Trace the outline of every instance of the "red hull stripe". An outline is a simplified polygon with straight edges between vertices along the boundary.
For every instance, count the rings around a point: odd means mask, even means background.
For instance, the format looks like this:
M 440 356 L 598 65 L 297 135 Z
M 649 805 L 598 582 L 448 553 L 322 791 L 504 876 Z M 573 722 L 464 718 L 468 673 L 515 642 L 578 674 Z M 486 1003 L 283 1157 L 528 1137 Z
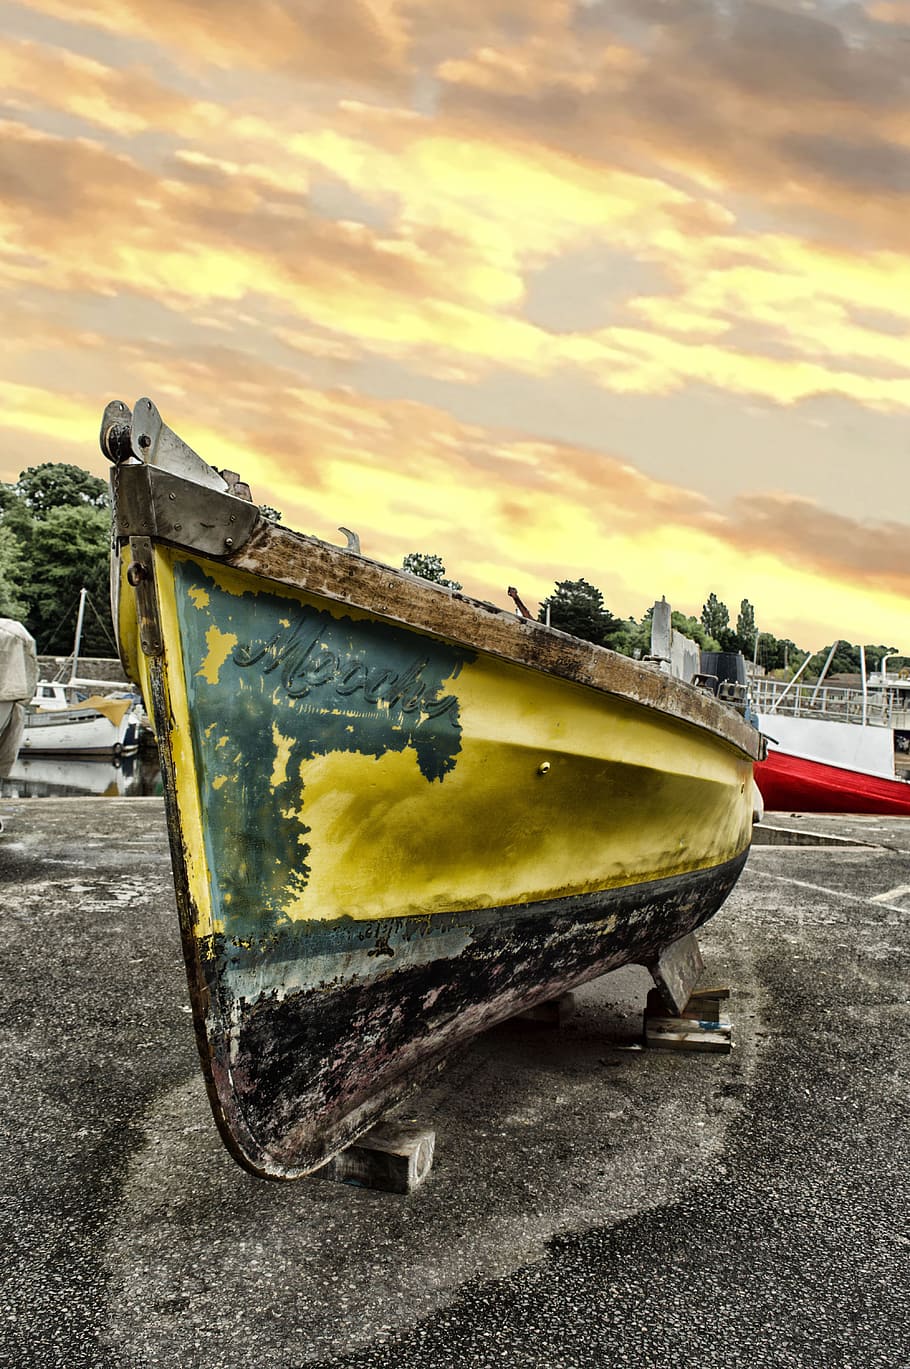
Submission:
M 755 765 L 754 774 L 766 807 L 770 811 L 866 813 L 892 815 L 910 815 L 910 782 L 882 778 L 791 756 L 779 751 L 770 751 L 766 760 Z

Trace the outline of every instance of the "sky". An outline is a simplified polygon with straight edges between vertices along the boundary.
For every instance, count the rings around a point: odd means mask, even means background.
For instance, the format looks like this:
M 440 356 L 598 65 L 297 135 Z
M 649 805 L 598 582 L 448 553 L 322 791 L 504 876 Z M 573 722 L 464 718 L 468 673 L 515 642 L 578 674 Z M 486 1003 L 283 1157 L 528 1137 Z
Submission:
M 735 612 L 748 597 L 760 628 L 816 648 L 836 638 L 910 647 L 910 0 L 840 3 L 823 0 L 194 0 L 0 0 L 0 481 L 44 460 L 65 460 L 106 475 L 96 436 L 105 402 L 151 396 L 170 425 L 211 464 L 236 470 L 288 525 L 343 545 L 339 524 L 358 531 L 365 554 L 398 565 L 408 551 L 437 552 L 466 590 L 507 607 L 509 584 L 534 608 L 559 579 L 588 578 L 617 616 L 638 616 L 659 596 L 696 615 L 712 590 Z

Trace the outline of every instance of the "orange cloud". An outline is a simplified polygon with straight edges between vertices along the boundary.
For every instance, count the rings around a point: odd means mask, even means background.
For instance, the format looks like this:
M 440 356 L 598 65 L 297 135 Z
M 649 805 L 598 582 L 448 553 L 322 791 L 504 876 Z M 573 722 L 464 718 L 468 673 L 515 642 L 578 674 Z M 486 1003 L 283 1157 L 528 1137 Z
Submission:
M 396 0 L 311 0 L 302 8 L 267 0 L 252 7 L 243 0 L 220 0 L 216 10 L 188 0 L 159 0 L 152 8 L 143 0 L 82 0 L 76 12 L 66 0 L 31 0 L 31 8 L 56 18 L 118 35 L 130 34 L 166 47 L 173 62 L 191 60 L 196 66 L 236 70 L 238 66 L 305 76 L 317 82 L 337 81 L 399 87 L 406 70 L 407 28 Z
M 118 70 L 81 54 L 45 44 L 9 38 L 0 43 L 0 86 L 6 94 L 7 103 L 14 102 L 19 109 L 50 108 L 60 110 L 118 137 L 129 137 L 150 130 L 177 126 L 192 127 L 188 117 L 194 106 L 201 111 L 205 107 L 199 102 L 193 102 L 152 78 L 140 68 Z M 197 118 L 196 127 L 201 130 L 202 120 Z
M 228 1 L 213 13 L 188 0 L 90 0 L 76 13 L 61 0 L 34 0 L 36 12 L 61 18 L 77 52 L 35 41 L 0 42 L 6 121 L 0 124 L 0 291 L 15 326 L 2 340 L 7 468 L 41 450 L 99 464 L 94 432 L 105 399 L 150 392 L 188 441 L 244 473 L 293 522 L 330 536 L 339 522 L 358 525 L 371 549 L 393 560 L 414 547 L 443 552 L 453 574 L 487 595 L 518 579 L 526 596 L 546 594 L 553 579 L 582 574 L 602 585 L 615 612 L 637 612 L 656 594 L 679 599 L 714 588 L 733 603 L 746 593 L 782 630 L 797 598 L 815 606 L 832 634 L 864 612 L 893 621 L 908 584 L 899 559 L 902 524 L 868 524 L 824 508 L 764 490 L 733 504 L 645 476 L 619 453 L 557 438 L 591 429 L 574 418 L 587 407 L 618 422 L 651 397 L 710 392 L 730 426 L 754 397 L 781 411 L 822 395 L 849 400 L 853 422 L 884 424 L 910 409 L 910 276 L 906 259 L 908 100 L 894 5 L 840 10 L 836 23 L 798 7 L 738 4 L 723 17 L 698 1 L 615 0 L 610 6 L 523 0 L 344 0 L 301 7 Z M 509 430 L 458 420 L 435 405 L 376 399 L 367 393 L 434 394 L 472 414 L 475 382 L 529 394 L 550 399 L 545 438 L 519 412 Z M 714 475 L 694 468 L 687 478 L 709 491 Z M 629 437 L 627 455 L 642 456 L 645 439 Z
M 502 603 L 506 585 L 518 581 L 526 598 L 543 598 L 556 579 L 585 577 L 603 588 L 613 612 L 638 615 L 662 592 L 687 612 L 697 612 L 712 588 L 733 604 L 746 595 L 757 605 L 765 628 L 787 636 L 813 618 L 815 634 L 880 640 L 900 638 L 910 580 L 905 551 L 910 532 L 908 523 L 873 524 L 831 513 L 809 500 L 766 494 L 745 495 L 726 508 L 673 484 L 649 478 L 616 457 L 581 447 L 458 422 L 443 411 L 413 402 L 372 400 L 343 390 L 326 392 L 294 382 L 294 374 L 219 348 L 186 357 L 183 392 L 165 396 L 154 383 L 169 376 L 164 352 L 148 357 L 138 347 L 122 361 L 121 386 L 142 375 L 169 423 L 205 458 L 241 471 L 253 486 L 254 497 L 281 508 L 289 524 L 335 541 L 340 523 L 359 530 L 366 553 L 398 565 L 408 550 L 436 551 L 470 591 Z M 95 443 L 100 408 L 111 392 L 96 397 L 0 383 L 0 409 L 10 451 L 18 432 L 43 434 L 50 443 L 82 441 L 80 461 L 102 474 L 106 468 Z
M 891 24 L 910 27 L 910 0 L 879 0 L 879 3 L 872 4 L 869 9 L 870 17 L 876 21 L 885 24 Z
M 562 33 L 546 42 L 507 40 L 440 66 L 444 113 L 533 141 L 596 164 L 641 161 L 660 175 L 684 175 L 716 195 L 733 192 L 814 215 L 818 227 L 834 214 L 862 228 L 866 236 L 897 248 L 903 244 L 910 137 L 904 55 L 890 34 L 853 9 L 832 17 L 751 2 L 722 12 L 718 6 L 692 5 L 687 13 L 662 6 L 659 20 L 639 30 L 639 39 L 618 42 L 608 7 L 588 9 L 585 24 L 570 7 Z M 639 6 L 628 7 L 644 27 L 649 19 Z
M 907 408 L 909 309 L 906 257 L 883 249 L 862 255 L 778 233 L 746 234 L 723 204 L 647 175 L 474 124 L 343 103 L 327 118 L 304 118 L 299 128 L 185 98 L 151 82 L 136 82 L 86 59 L 51 53 L 51 81 L 42 80 L 43 52 L 22 44 L 3 53 L 10 78 L 31 100 L 45 99 L 106 129 L 136 130 L 158 124 L 184 140 L 162 174 L 123 154 L 118 160 L 97 141 L 54 139 L 9 122 L 2 131 L 10 180 L 21 203 L 10 211 L 8 251 L 0 266 L 11 283 L 146 293 L 179 312 L 266 299 L 285 340 L 312 338 L 312 327 L 337 336 L 342 354 L 370 352 L 410 363 L 434 375 L 464 379 L 499 366 L 542 376 L 576 368 L 615 393 L 668 393 L 696 383 L 789 404 L 830 392 L 885 411 Z M 559 328 L 531 323 L 524 312 L 529 280 L 541 266 L 600 243 L 606 251 L 646 255 L 663 276 L 663 290 L 626 299 L 613 327 L 574 328 L 570 310 Z M 597 71 L 559 70 L 597 110 L 604 83 L 634 80 L 643 55 L 615 44 L 599 51 Z M 333 221 L 312 211 L 323 178 L 332 177 L 377 213 L 377 222 Z M 533 86 L 554 55 L 538 36 L 508 60 Z M 896 324 L 886 335 L 865 320 L 869 308 L 894 311 Z M 579 44 L 553 9 L 549 19 L 561 42 Z M 499 72 L 506 54 L 482 51 L 482 70 Z M 102 260 L 89 248 L 101 232 L 110 248 Z M 45 261 L 34 260 L 33 245 L 44 245 Z

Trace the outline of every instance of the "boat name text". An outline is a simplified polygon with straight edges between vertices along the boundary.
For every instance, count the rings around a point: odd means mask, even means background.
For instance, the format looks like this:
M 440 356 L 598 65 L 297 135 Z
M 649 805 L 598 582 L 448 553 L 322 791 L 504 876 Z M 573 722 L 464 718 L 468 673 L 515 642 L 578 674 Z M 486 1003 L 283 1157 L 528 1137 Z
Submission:
M 343 699 L 354 698 L 359 692 L 368 704 L 387 707 L 407 715 L 420 711 L 429 718 L 447 717 L 457 726 L 458 700 L 451 695 L 436 699 L 426 695 L 435 693 L 437 685 L 422 678 L 429 660 L 416 657 L 400 669 L 354 660 L 331 649 L 324 640 L 321 630 L 314 633 L 303 620 L 281 630 L 261 644 L 238 644 L 232 651 L 233 663 L 242 668 L 259 665 L 264 676 L 280 669 L 281 685 L 290 699 L 304 698 L 314 689 L 327 686 Z

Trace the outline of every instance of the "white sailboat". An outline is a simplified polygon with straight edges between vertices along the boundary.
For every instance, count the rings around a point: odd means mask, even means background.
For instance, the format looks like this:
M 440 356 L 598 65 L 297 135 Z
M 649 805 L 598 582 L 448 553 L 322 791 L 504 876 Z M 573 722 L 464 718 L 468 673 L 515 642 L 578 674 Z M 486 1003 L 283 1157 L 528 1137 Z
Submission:
M 138 750 L 141 714 L 131 693 L 125 689 L 119 690 L 109 682 L 78 677 L 78 666 L 87 592 L 83 587 L 81 592 L 69 682 L 39 681 L 32 699 L 27 707 L 20 751 L 21 758 L 30 755 L 116 756 L 132 754 Z M 98 691 L 80 699 L 77 694 L 86 690 Z

